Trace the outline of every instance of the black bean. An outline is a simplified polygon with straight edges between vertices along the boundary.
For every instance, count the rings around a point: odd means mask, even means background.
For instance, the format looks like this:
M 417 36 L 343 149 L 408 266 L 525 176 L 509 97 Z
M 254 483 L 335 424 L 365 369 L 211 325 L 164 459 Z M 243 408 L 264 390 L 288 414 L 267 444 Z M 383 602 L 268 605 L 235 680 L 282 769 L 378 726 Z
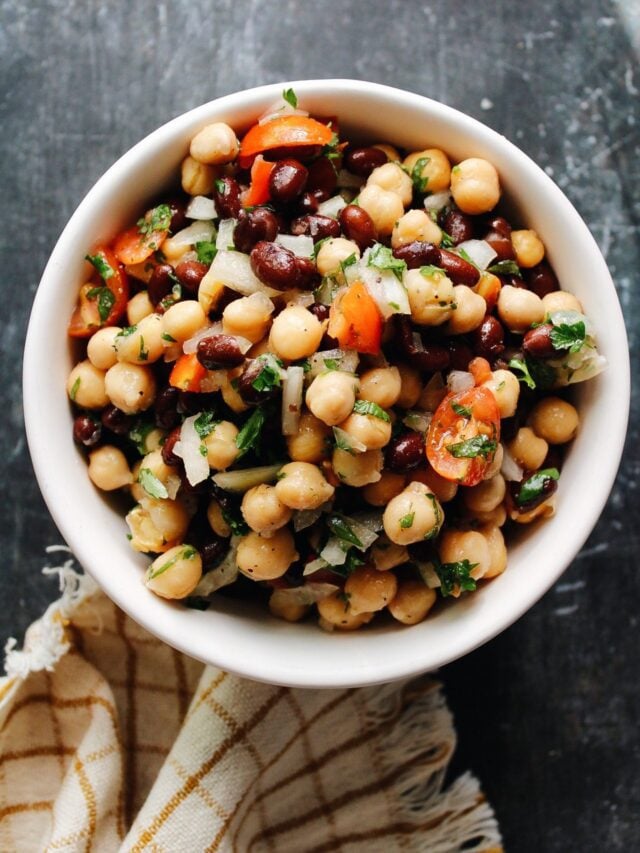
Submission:
M 186 210 L 188 205 L 188 201 L 186 198 L 174 197 L 167 202 L 171 212 L 170 231 L 174 234 L 185 226 L 186 222 Z
M 547 262 L 543 261 L 540 264 L 525 271 L 525 279 L 529 289 L 541 298 L 550 293 L 560 289 L 558 280 L 554 272 Z
M 176 388 L 170 386 L 160 391 L 157 396 L 154 404 L 155 422 L 158 427 L 164 429 L 172 429 L 180 420 L 180 415 L 177 411 L 180 391 Z
M 342 230 L 347 238 L 355 242 L 362 251 L 374 244 L 377 238 L 376 228 L 369 214 L 362 208 L 356 205 L 346 205 L 339 214 L 339 220 Z
M 386 467 L 397 473 L 404 473 L 416 468 L 425 461 L 425 440 L 423 434 L 410 430 L 394 437 L 386 448 Z
M 475 231 L 472 217 L 456 209 L 446 209 L 440 219 L 440 224 L 443 229 L 452 239 L 455 245 L 473 238 Z
M 258 207 L 241 215 L 233 233 L 234 246 L 238 251 L 249 254 L 257 243 L 264 240 L 270 242 L 274 241 L 279 231 L 278 219 L 273 212 L 264 207 Z
M 222 561 L 226 555 L 229 549 L 229 540 L 218 536 L 212 532 L 208 536 L 208 540 L 199 546 L 199 551 L 202 561 L 203 571 L 206 572 L 216 568 Z
M 374 169 L 385 164 L 388 159 L 386 153 L 379 148 L 371 147 L 361 147 L 357 148 L 351 148 L 346 152 L 344 163 L 346 169 L 353 174 L 363 177 L 368 177 Z
M 321 190 L 329 198 L 334 192 L 337 184 L 337 173 L 331 161 L 326 157 L 321 157 L 309 166 L 308 171 L 307 188 L 311 191 Z
M 454 284 L 464 284 L 468 286 L 472 286 L 476 284 L 480 276 L 479 270 L 469 262 L 457 255 L 441 248 L 439 251 L 440 256 L 439 265 L 447 274 Z
M 310 290 L 315 288 L 319 283 L 320 276 L 318 274 L 315 262 L 309 258 L 296 257 L 296 271 L 297 275 L 296 282 L 296 287 L 303 290 Z
M 409 361 L 411 365 L 422 371 L 434 372 L 447 369 L 450 362 L 450 353 L 443 345 L 428 342 L 424 343 L 417 332 L 419 339 L 414 338 L 414 329 L 409 318 L 405 315 L 398 315 L 394 316 L 397 344 L 401 352 Z
M 440 266 L 440 250 L 434 244 L 422 241 L 416 241 L 399 247 L 393 250 L 393 255 L 397 258 L 404 260 L 407 265 L 408 269 L 413 269 L 428 265 Z
M 502 235 L 496 231 L 489 231 L 483 238 L 491 247 L 496 252 L 497 258 L 492 262 L 498 262 L 504 260 L 511 260 L 515 259 L 515 252 L 510 237 Z
M 248 403 L 259 403 L 273 396 L 280 390 L 276 387 L 269 387 L 259 391 L 253 385 L 253 384 L 264 368 L 264 363 L 259 359 L 249 360 L 237 381 L 237 388 L 238 392 L 244 401 Z
M 134 419 L 113 405 L 109 404 L 101 413 L 101 420 L 103 427 L 120 436 L 125 435 L 130 431 L 133 425 Z
M 296 257 L 290 250 L 274 242 L 260 241 L 255 245 L 250 254 L 252 271 L 265 284 L 278 290 L 284 290 L 296 286 L 298 274 L 297 270 Z
M 325 191 L 318 189 L 316 190 L 308 191 L 302 194 L 297 204 L 297 212 L 301 215 L 317 212 L 319 204 L 326 200 L 330 196 Z
M 196 260 L 180 262 L 175 269 L 175 274 L 183 288 L 193 295 L 197 294 L 199 286 L 208 269 L 206 265 Z
M 487 231 L 492 231 L 503 237 L 511 239 L 511 226 L 505 218 L 500 216 L 494 216 L 487 219 L 486 224 Z
M 173 277 L 174 273 L 173 267 L 168 264 L 164 263 L 155 266 L 152 272 L 147 286 L 149 298 L 151 302 L 154 306 L 158 305 L 170 292 L 175 282 Z
M 480 326 L 475 329 L 471 334 L 471 338 L 476 354 L 488 359 L 495 359 L 504 352 L 504 330 L 500 322 L 495 317 L 488 315 L 484 319 Z
M 182 461 L 173 451 L 176 443 L 180 440 L 181 426 L 176 426 L 169 434 L 166 438 L 161 450 L 162 459 L 167 465 L 176 467 L 181 465 Z
M 310 306 L 308 310 L 322 322 L 329 318 L 330 310 L 330 306 L 319 303 L 315 303 Z
M 291 202 L 304 191 L 308 176 L 308 170 L 298 161 L 291 158 L 287 158 L 276 163 L 269 176 L 269 194 L 274 201 L 285 204 Z
M 73 425 L 73 437 L 75 442 L 86 447 L 93 447 L 100 441 L 102 429 L 101 424 L 88 415 L 83 414 L 75 418 Z
M 447 341 L 447 348 L 449 352 L 450 360 L 449 368 L 457 370 L 466 371 L 470 362 L 474 356 L 473 350 L 467 343 L 459 338 L 452 338 Z
M 240 187 L 237 181 L 231 177 L 224 177 L 216 181 L 213 194 L 213 199 L 215 203 L 218 215 L 221 219 L 238 218 L 241 209 L 240 194 Z
M 311 236 L 315 242 L 330 237 L 336 237 L 340 236 L 341 231 L 339 222 L 334 218 L 319 214 L 307 214 L 294 219 L 291 224 L 290 230 L 292 234 L 297 235 L 305 234 Z
M 551 324 L 543 324 L 527 331 L 523 337 L 522 348 L 527 355 L 537 358 L 548 358 L 558 354 L 553 345 L 550 333 L 553 328 Z
M 197 346 L 197 359 L 205 368 L 212 370 L 235 367 L 243 363 L 244 356 L 239 347 L 237 341 L 233 336 L 222 334 L 214 334 L 200 339 Z

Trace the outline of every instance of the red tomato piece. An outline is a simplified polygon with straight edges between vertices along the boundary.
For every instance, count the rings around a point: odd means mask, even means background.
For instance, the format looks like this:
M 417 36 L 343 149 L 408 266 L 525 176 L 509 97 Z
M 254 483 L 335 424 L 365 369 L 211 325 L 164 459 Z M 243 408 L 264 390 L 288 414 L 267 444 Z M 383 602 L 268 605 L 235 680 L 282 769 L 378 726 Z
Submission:
M 114 242 L 114 251 L 116 256 L 123 264 L 132 265 L 141 263 L 159 249 L 169 233 L 169 228 L 171 220 L 171 208 L 167 205 L 161 205 L 148 211 L 139 223 L 118 235 Z
M 86 257 L 91 259 L 95 271 L 92 282 L 84 285 L 80 290 L 77 305 L 69 322 L 68 333 L 71 337 L 84 338 L 91 337 L 100 327 L 117 325 L 125 313 L 129 296 L 129 282 L 127 274 L 111 249 L 100 245 Z
M 251 168 L 251 183 L 242 203 L 244 207 L 251 207 L 263 204 L 269 200 L 269 178 L 272 170 L 275 164 L 264 160 L 263 156 L 257 155 Z
M 477 357 L 472 359 L 468 366 L 468 370 L 473 376 L 476 385 L 480 385 L 492 378 L 491 368 L 489 363 L 485 358 Z
M 375 302 L 361 282 L 355 281 L 332 305 L 330 311 L 328 334 L 338 340 L 343 349 L 354 349 L 361 353 L 377 354 L 380 350 L 383 322 L 382 317 Z
M 446 395 L 435 412 L 427 434 L 426 453 L 428 460 L 436 472 L 446 479 L 458 482 L 465 486 L 473 486 L 481 481 L 496 452 L 500 436 L 500 414 L 494 394 L 487 387 L 475 387 L 466 391 Z
M 207 373 L 206 368 L 199 362 L 195 353 L 182 355 L 176 362 L 170 375 L 169 384 L 183 391 L 192 392 L 201 392 L 200 383 Z
M 294 148 L 302 150 L 327 145 L 332 141 L 334 131 L 329 127 L 314 119 L 308 117 L 295 115 L 288 115 L 273 119 L 262 124 L 256 124 L 247 133 L 241 143 L 238 161 L 241 168 L 248 168 L 258 154 L 281 149 Z

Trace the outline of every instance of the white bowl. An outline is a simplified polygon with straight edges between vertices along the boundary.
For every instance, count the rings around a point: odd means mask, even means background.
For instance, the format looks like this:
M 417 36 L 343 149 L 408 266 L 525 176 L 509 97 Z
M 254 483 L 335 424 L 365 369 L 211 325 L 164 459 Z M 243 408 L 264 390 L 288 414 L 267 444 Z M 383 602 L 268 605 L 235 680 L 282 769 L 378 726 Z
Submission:
M 264 86 L 220 98 L 174 119 L 145 138 L 115 163 L 87 194 L 60 237 L 44 273 L 33 305 L 24 358 L 24 404 L 28 441 L 39 485 L 55 522 L 82 565 L 121 608 L 152 633 L 195 658 L 257 680 L 301 687 L 347 687 L 387 681 L 431 670 L 460 657 L 501 632 L 527 610 L 552 585 L 574 557 L 596 523 L 609 494 L 621 456 L 628 415 L 629 369 L 627 341 L 620 307 L 607 267 L 587 227 L 563 193 L 536 164 L 506 139 L 470 117 L 424 97 L 377 84 L 346 80 L 316 80 Z M 292 625 L 234 601 L 220 598 L 204 613 L 166 602 L 146 590 L 141 579 L 147 559 L 132 552 L 127 541 L 124 519 L 89 482 L 85 459 L 72 441 L 72 418 L 64 387 L 73 359 L 65 331 L 83 273 L 83 255 L 97 239 L 109 239 L 137 216 L 142 208 L 173 180 L 193 134 L 210 121 L 224 120 L 240 131 L 249 126 L 286 86 L 293 86 L 306 109 L 319 114 L 337 114 L 344 134 L 393 143 L 409 150 L 439 146 L 457 160 L 472 156 L 485 157 L 497 166 L 505 194 L 525 225 L 539 231 L 563 288 L 576 294 L 596 328 L 599 346 L 609 363 L 606 373 L 580 387 L 577 395 L 583 424 L 563 466 L 556 516 L 522 535 L 511 548 L 508 571 L 475 593 L 437 612 L 415 627 L 384 625 L 349 634 L 325 634 L 313 622 Z

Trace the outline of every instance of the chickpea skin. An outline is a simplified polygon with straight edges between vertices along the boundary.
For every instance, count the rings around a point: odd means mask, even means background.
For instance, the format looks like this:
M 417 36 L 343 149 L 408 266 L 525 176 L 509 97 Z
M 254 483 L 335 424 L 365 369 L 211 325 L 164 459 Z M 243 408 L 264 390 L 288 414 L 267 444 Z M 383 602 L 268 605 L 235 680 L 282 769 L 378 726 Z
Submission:
M 306 405 L 317 418 L 329 426 L 337 425 L 347 417 L 353 409 L 359 388 L 358 378 L 353 375 L 342 371 L 333 370 L 316 376 L 306 392 Z
M 395 224 L 404 213 L 404 206 L 400 197 L 397 193 L 386 190 L 375 184 L 367 184 L 360 192 L 358 199 L 359 206 L 368 213 L 373 222 L 379 236 L 389 236 L 392 232 Z
M 490 570 L 491 564 L 491 556 L 487 540 L 481 533 L 474 531 L 445 530 L 438 541 L 439 558 L 443 563 L 468 561 L 472 564 L 478 564 L 471 570 L 470 575 L 476 580 L 485 576 L 486 572 Z
M 89 340 L 87 346 L 87 355 L 90 362 L 97 368 L 105 371 L 115 364 L 117 360 L 115 348 L 115 341 L 118 334 L 122 331 L 120 327 L 114 326 L 109 326 L 98 330 Z
M 433 492 L 440 503 L 444 503 L 453 500 L 458 491 L 458 484 L 441 476 L 430 465 L 425 468 L 409 472 L 408 477 L 409 482 L 416 482 L 423 483 Z
M 324 330 L 323 324 L 308 310 L 304 307 L 299 305 L 292 305 L 285 308 L 274 320 L 269 338 L 270 347 L 274 353 L 282 359 L 292 361 L 307 357 L 316 352 L 320 344 Z
M 534 471 L 539 469 L 542 465 L 547 455 L 548 449 L 548 443 L 542 438 L 538 437 L 534 431 L 528 427 L 523 427 L 518 430 L 515 436 L 508 445 L 508 449 L 513 457 L 525 470 Z
M 501 194 L 498 175 L 494 166 L 483 158 L 470 158 L 462 161 L 451 170 L 451 192 L 457 206 L 465 213 L 475 215 L 488 212 L 493 209 L 498 202 Z
M 395 596 L 397 589 L 397 580 L 393 572 L 380 572 L 375 569 L 364 566 L 360 566 L 350 575 L 345 584 L 344 591 L 348 599 L 350 612 L 354 615 L 376 612 L 383 609 Z
M 237 156 L 239 149 L 239 142 L 232 128 L 222 122 L 216 122 L 206 126 L 193 137 L 190 147 L 190 156 L 198 162 L 209 165 L 220 165 L 232 162 Z
M 425 190 L 431 193 L 437 193 L 448 189 L 451 181 L 451 165 L 447 156 L 441 149 L 425 149 L 427 150 L 413 152 L 407 156 L 403 162 L 404 167 L 411 175 L 419 160 L 426 160 L 421 169 L 419 177 L 426 181 Z
M 245 494 L 242 501 L 241 510 L 244 518 L 249 527 L 256 532 L 265 534 L 275 531 L 288 523 L 292 515 L 292 510 L 283 504 L 278 497 L 275 487 L 266 484 L 262 484 L 248 490 Z
M 340 425 L 341 429 L 358 441 L 365 445 L 367 450 L 377 449 L 386 446 L 390 441 L 392 430 L 391 420 L 387 421 L 372 415 L 365 415 L 353 412 Z
M 535 434 L 548 443 L 554 445 L 564 444 L 570 441 L 575 437 L 579 424 L 579 414 L 574 406 L 558 397 L 551 396 L 540 400 L 531 411 L 528 421 Z
M 118 362 L 107 371 L 105 379 L 105 389 L 110 402 L 126 414 L 135 414 L 142 411 L 146 411 L 152 404 L 156 395 L 156 382 L 153 374 L 149 368 L 122 362 Z
M 69 398 L 79 406 L 83 408 L 97 410 L 101 409 L 108 404 L 109 400 L 106 390 L 106 374 L 93 365 L 88 359 L 74 366 L 69 375 L 67 382 L 67 391 Z
M 383 524 L 386 535 L 393 542 L 400 545 L 407 545 L 435 537 L 440 529 L 444 520 L 444 513 L 434 493 L 422 483 L 413 481 L 401 493 L 390 501 L 383 514 Z
M 289 455 L 292 460 L 310 463 L 320 463 L 328 454 L 329 439 L 331 435 L 331 429 L 310 412 L 304 411 L 300 418 L 298 434 L 286 437 L 286 441 Z
M 481 483 L 471 488 L 464 489 L 463 494 L 464 503 L 471 512 L 490 512 L 500 505 L 504 499 L 506 492 L 506 484 L 502 475 L 498 473 L 490 479 L 482 481 Z
M 384 461 L 382 451 L 377 449 L 355 454 L 336 448 L 332 456 L 332 469 L 342 484 L 357 487 L 362 487 L 380 480 Z
M 529 329 L 533 323 L 539 323 L 543 321 L 545 314 L 545 308 L 542 300 L 534 292 L 521 288 L 516 288 L 510 285 L 505 285 L 501 289 L 497 305 L 498 314 L 501 320 L 511 332 L 523 332 Z
M 236 444 L 236 439 L 239 432 L 238 428 L 229 421 L 221 421 L 215 425 L 209 434 L 203 439 L 203 443 L 207 450 L 207 460 L 210 468 L 217 470 L 225 470 L 233 463 L 240 452 Z
M 500 413 L 500 418 L 507 418 L 514 415 L 517 407 L 520 391 L 520 384 L 515 374 L 508 370 L 499 369 L 492 372 L 492 378 L 482 383 L 483 386 L 489 388 L 493 393 L 496 399 Z
M 394 249 L 416 241 L 421 241 L 440 245 L 442 238 L 442 232 L 439 227 L 424 210 L 414 209 L 408 211 L 396 222 L 392 232 L 391 245 Z
M 366 502 L 374 506 L 385 506 L 395 497 L 402 492 L 406 484 L 406 480 L 405 475 L 385 470 L 378 481 L 367 485 L 363 489 L 362 494 Z
M 394 619 L 406 625 L 414 625 L 424 620 L 436 601 L 437 597 L 436 591 L 426 586 L 421 580 L 409 580 L 400 581 L 395 597 L 388 605 L 388 609 Z
M 316 603 L 320 617 L 319 624 L 325 630 L 331 631 L 335 628 L 342 630 L 355 630 L 373 619 L 373 613 L 363 613 L 355 614 L 351 612 L 348 599 L 345 603 L 344 596 L 339 593 L 334 593 Z
M 267 537 L 259 533 L 253 531 L 242 538 L 238 546 L 236 560 L 239 570 L 247 576 L 255 580 L 273 580 L 285 574 L 291 564 L 297 560 L 299 556 L 295 549 L 294 539 L 288 528 L 284 527 L 277 530 Z
M 410 557 L 408 550 L 405 546 L 398 545 L 389 541 L 386 536 L 381 536 L 371 548 L 371 557 L 377 571 L 387 571 L 409 561 Z
M 423 389 L 419 372 L 414 368 L 406 364 L 397 364 L 401 380 L 401 387 L 400 394 L 396 402 L 399 407 L 405 409 L 410 409 L 414 407 L 419 399 Z
M 420 325 L 436 326 L 453 319 L 457 315 L 456 302 L 456 289 L 446 273 L 435 269 L 427 274 L 418 269 L 408 270 L 403 277 L 403 282 L 407 291 L 411 310 L 412 321 Z M 477 303 L 477 311 L 481 304 Z M 486 306 L 483 299 L 483 306 Z
M 535 266 L 543 260 L 545 253 L 544 246 L 537 233 L 531 229 L 524 229 L 511 231 L 511 240 L 516 257 L 517 264 L 522 268 L 530 268 Z
M 164 598 L 171 599 L 181 599 L 187 597 L 196 587 L 202 575 L 202 560 L 197 550 L 190 545 L 182 544 L 170 549 L 156 558 L 149 568 L 145 577 L 145 585 L 154 593 Z
M 357 398 L 368 400 L 375 403 L 385 409 L 392 407 L 398 400 L 401 390 L 401 380 L 400 373 L 397 367 L 374 368 L 363 373 L 360 378 L 360 387 Z
M 292 462 L 283 466 L 278 475 L 278 481 L 275 487 L 275 493 L 278 499 L 287 507 L 297 510 L 314 509 L 320 506 L 333 496 L 335 489 L 325 478 L 321 471 L 317 466 L 304 462 Z
M 193 196 L 202 195 L 209 195 L 213 192 L 215 181 L 219 176 L 219 170 L 211 166 L 200 163 L 191 156 L 187 156 L 183 161 L 181 167 L 181 182 L 183 190 L 188 194 Z
M 147 291 L 143 290 L 131 297 L 127 305 L 127 319 L 129 326 L 135 326 L 146 317 L 154 313 L 154 307 L 150 299 Z
M 487 307 L 484 298 L 465 285 L 457 285 L 452 288 L 455 307 L 448 322 L 447 331 L 454 335 L 465 334 L 480 326 L 486 314 Z
M 411 203 L 413 195 L 413 185 L 411 177 L 406 173 L 398 163 L 389 162 L 372 170 L 367 181 L 367 187 L 376 186 L 380 187 L 382 190 L 396 194 L 400 199 L 404 208 Z
M 232 531 L 230 526 L 224 518 L 222 508 L 218 500 L 212 499 L 209 504 L 207 510 L 207 519 L 211 528 L 215 534 L 223 538 L 227 538 L 231 536 Z
M 273 303 L 267 298 L 254 298 L 256 294 L 251 296 L 239 298 L 229 303 L 225 308 L 222 315 L 223 330 L 225 334 L 242 336 L 255 344 L 264 338 L 269 328 L 273 311 Z
M 557 311 L 576 311 L 583 314 L 583 308 L 577 297 L 566 291 L 559 290 L 550 292 L 543 297 L 542 301 L 545 314 L 552 314 Z
M 341 264 L 353 255 L 358 259 L 360 258 L 360 250 L 358 246 L 354 241 L 342 237 L 330 238 L 321 245 L 316 258 L 316 267 L 321 276 L 333 275 L 339 272 L 341 268 Z
M 104 491 L 112 491 L 131 484 L 133 479 L 130 469 L 125 456 L 118 448 L 110 445 L 104 445 L 91 452 L 89 456 L 88 474 L 92 482 L 100 489 Z
M 187 300 L 173 305 L 162 315 L 162 333 L 172 338 L 177 342 L 183 343 L 190 338 L 198 331 L 206 325 L 207 319 L 204 311 L 198 302 L 194 300 Z
M 503 572 L 507 566 L 507 550 L 502 532 L 498 526 L 494 525 L 485 525 L 480 530 L 488 545 L 490 561 L 489 570 L 483 575 L 484 579 L 489 579 L 497 576 Z

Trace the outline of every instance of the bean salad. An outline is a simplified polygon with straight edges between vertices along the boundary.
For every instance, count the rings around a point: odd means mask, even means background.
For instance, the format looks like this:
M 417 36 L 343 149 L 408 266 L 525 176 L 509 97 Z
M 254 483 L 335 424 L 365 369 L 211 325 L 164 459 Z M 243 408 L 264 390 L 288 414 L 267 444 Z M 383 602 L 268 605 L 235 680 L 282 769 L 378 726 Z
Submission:
M 341 134 L 338 116 L 310 116 L 290 88 L 240 137 L 222 121 L 206 125 L 192 139 L 174 188 L 110 243 L 92 246 L 69 329 L 79 355 L 66 384 L 74 415 L 73 438 L 88 456 L 88 476 L 99 490 L 121 493 L 131 548 L 150 556 L 143 583 L 155 594 L 204 610 L 219 596 L 261 600 L 274 616 L 294 623 L 314 614 L 323 630 L 356 630 L 384 611 L 406 626 L 421 622 L 440 599 L 466 596 L 507 569 L 510 530 L 553 515 L 564 449 L 579 429 L 579 413 L 567 397 L 569 385 L 597 375 L 606 362 L 596 349 L 593 328 L 576 297 L 561 289 L 537 233 L 502 216 L 500 176 L 492 162 L 473 156 L 454 164 L 439 147 L 403 152 L 387 142 L 356 146 Z

